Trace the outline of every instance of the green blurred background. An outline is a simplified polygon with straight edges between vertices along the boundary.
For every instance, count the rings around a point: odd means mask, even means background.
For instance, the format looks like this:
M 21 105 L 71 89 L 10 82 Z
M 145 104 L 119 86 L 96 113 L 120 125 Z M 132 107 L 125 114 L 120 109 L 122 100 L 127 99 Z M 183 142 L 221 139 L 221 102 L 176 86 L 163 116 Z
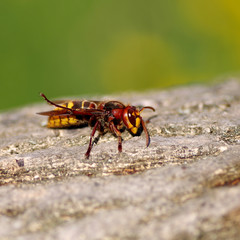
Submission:
M 108 0 L 96 1 L 90 0 L 86 1 L 72 0 L 65 1 L 59 0 L 0 0 L 0 7 L 0 110 L 6 109 L 29 103 L 40 101 L 39 92 L 43 92 L 51 99 L 62 96 L 101 94 L 132 90 L 141 90 L 166 87 L 174 85 L 208 81 L 219 76 L 230 74 L 238 74 L 240 67 L 240 1 L 228 0 L 174 0 L 170 1 L 164 0 L 155 1 L 133 0 L 112 1 Z

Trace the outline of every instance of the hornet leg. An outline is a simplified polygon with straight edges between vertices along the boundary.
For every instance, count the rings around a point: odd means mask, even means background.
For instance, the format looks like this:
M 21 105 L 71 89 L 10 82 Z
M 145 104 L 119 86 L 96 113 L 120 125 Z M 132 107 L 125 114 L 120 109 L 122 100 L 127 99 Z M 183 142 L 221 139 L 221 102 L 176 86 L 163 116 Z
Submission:
M 88 159 L 90 155 L 91 150 L 93 145 L 92 142 L 92 140 L 99 125 L 99 122 L 97 121 L 93 128 L 92 132 L 91 132 L 89 144 L 87 152 L 85 154 L 86 158 Z
M 122 152 L 122 140 L 121 133 L 115 126 L 111 121 L 110 126 L 110 127 L 112 131 L 113 132 L 117 135 L 118 139 L 118 151 L 121 152 Z

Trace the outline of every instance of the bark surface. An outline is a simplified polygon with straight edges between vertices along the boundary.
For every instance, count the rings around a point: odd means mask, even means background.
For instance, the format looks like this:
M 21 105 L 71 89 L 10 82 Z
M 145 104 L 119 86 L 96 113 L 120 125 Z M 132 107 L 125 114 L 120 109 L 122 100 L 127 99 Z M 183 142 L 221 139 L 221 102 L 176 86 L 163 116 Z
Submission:
M 93 148 L 89 160 L 83 157 L 87 149 L 91 128 L 52 130 L 44 127 L 45 118 L 35 113 L 53 109 L 45 103 L 25 107 L 0 114 L 0 239 L 156 239 L 169 240 L 204 239 L 239 239 L 240 233 L 240 83 L 234 79 L 229 79 L 224 82 L 210 86 L 202 85 L 181 87 L 163 91 L 153 91 L 145 93 L 135 93 L 104 97 L 136 105 L 144 106 L 149 105 L 156 108 L 156 112 L 144 111 L 142 115 L 144 119 L 150 121 L 147 125 L 151 138 L 151 145 L 146 149 L 144 132 L 140 137 L 133 137 L 126 131 L 123 135 L 123 152 L 119 154 L 117 148 L 117 138 L 109 134 L 104 135 Z

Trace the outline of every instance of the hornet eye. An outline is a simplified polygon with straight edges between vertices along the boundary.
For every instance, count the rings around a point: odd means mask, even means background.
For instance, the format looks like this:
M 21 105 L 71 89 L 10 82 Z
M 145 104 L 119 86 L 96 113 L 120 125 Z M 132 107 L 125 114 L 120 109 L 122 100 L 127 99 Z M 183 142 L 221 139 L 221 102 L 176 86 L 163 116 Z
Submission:
M 136 116 L 133 115 L 134 111 L 131 109 L 129 109 L 128 112 L 128 118 L 130 122 L 133 126 L 136 126 Z

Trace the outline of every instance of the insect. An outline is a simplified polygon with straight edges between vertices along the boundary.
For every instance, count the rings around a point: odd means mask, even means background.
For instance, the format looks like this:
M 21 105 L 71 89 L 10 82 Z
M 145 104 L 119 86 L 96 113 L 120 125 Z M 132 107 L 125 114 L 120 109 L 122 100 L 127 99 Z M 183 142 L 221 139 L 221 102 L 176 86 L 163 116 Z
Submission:
M 137 107 L 129 105 L 126 106 L 122 103 L 118 101 L 86 101 L 88 100 L 80 101 L 58 101 L 54 102 L 49 100 L 43 93 L 39 94 L 50 104 L 56 107 L 53 111 L 41 112 L 37 114 L 48 116 L 48 128 L 64 128 L 79 127 L 85 125 L 89 125 L 92 129 L 89 143 L 87 151 L 85 154 L 86 158 L 89 158 L 94 142 L 97 142 L 98 138 L 106 133 L 106 132 L 110 132 L 115 135 L 118 139 L 118 151 L 122 153 L 122 139 L 121 134 L 124 130 L 128 130 L 133 136 L 138 134 L 144 131 L 146 136 L 146 146 L 148 147 L 150 143 L 150 137 L 147 129 L 145 123 L 140 115 L 141 112 L 145 109 L 150 109 L 154 111 L 156 110 L 152 107 L 148 106 L 144 107 L 139 110 Z M 96 130 L 100 133 L 98 137 L 93 141 Z

